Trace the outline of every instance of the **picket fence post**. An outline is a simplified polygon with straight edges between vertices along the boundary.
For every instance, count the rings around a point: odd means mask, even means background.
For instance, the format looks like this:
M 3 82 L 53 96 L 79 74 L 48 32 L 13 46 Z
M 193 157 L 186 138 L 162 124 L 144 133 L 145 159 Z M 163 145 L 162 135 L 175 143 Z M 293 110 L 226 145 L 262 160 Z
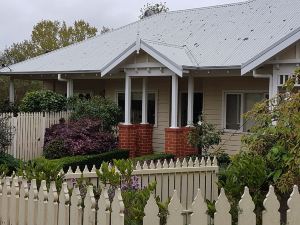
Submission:
M 96 208 L 96 202 L 93 191 L 93 186 L 89 185 L 87 189 L 87 192 L 84 201 L 84 207 L 85 205 L 83 216 L 83 225 L 93 225 L 95 224 Z
M 239 202 L 239 209 L 238 221 L 238 225 L 256 225 L 256 216 L 254 212 L 255 206 L 252 200 L 252 198 L 249 192 L 249 191 L 248 187 L 245 187 L 244 192 L 240 201 Z
M 198 189 L 197 194 L 192 205 L 192 209 L 193 213 L 191 215 L 191 225 L 208 225 L 207 206 L 206 202 L 205 202 L 200 189 Z
M 33 180 L 31 180 L 30 188 L 29 192 L 28 207 L 29 205 L 28 212 L 28 224 L 33 225 L 37 225 L 38 209 L 38 191 L 36 181 L 34 178 Z
M 2 208 L 1 206 L 2 212 L 2 225 L 9 225 L 10 221 L 9 218 L 10 200 L 11 194 L 11 190 L 10 179 L 6 177 L 5 182 L 3 186 L 3 189 L 2 194 L 3 192 L 2 201 Z
M 265 209 L 263 212 L 262 217 L 263 225 L 280 225 L 280 215 L 279 210 L 280 204 L 274 191 L 274 187 L 270 185 L 269 190 L 269 191 L 263 203 Z
M 115 195 L 113 201 L 111 205 L 112 210 L 111 215 L 111 225 L 124 225 L 124 204 L 122 199 L 121 192 L 120 188 L 119 188 L 115 191 Z
M 291 194 L 287 204 L 289 208 L 287 212 L 287 225 L 298 225 L 300 221 L 300 196 L 298 186 L 295 185 L 293 188 L 293 192 Z
M 59 197 L 59 202 L 58 219 L 58 225 L 69 225 L 69 210 L 70 202 L 69 204 L 70 199 L 68 187 L 66 182 L 65 181 L 62 185 L 62 186 Z
M 214 221 L 216 225 L 231 225 L 232 223 L 232 218 L 230 212 L 230 204 L 225 194 L 225 192 L 223 188 L 222 188 L 219 196 L 217 201 L 215 205 L 216 211 L 214 215 Z
M 72 192 L 71 200 L 70 213 L 70 224 L 73 225 L 81 225 L 81 221 L 83 213 L 82 214 L 83 210 L 81 205 L 82 203 L 82 199 L 80 193 L 79 187 L 75 187 Z
M 99 208 L 97 214 L 97 224 L 105 225 L 109 225 L 110 223 L 110 203 L 107 189 L 105 186 L 102 190 L 99 201 L 98 202 L 98 206 Z
M 160 218 L 158 217 L 159 209 L 153 194 L 151 193 L 146 205 L 144 209 L 145 217 L 144 215 L 143 221 L 143 225 L 159 225 L 160 223 Z
M 9 212 L 10 221 L 10 225 L 17 225 L 19 224 L 18 220 L 19 208 L 19 188 L 18 177 L 14 177 L 12 182 L 11 193 L 10 205 Z
M 40 188 L 38 194 L 38 202 L 37 219 L 37 223 L 38 225 L 47 224 L 48 216 L 47 218 L 48 198 L 48 194 L 47 190 L 46 181 L 44 180 L 42 180 Z
M 48 195 L 48 201 L 47 218 L 47 225 L 56 225 L 58 221 L 58 196 L 55 182 L 53 180 L 50 184 L 50 187 Z
M 169 215 L 167 217 L 167 225 L 179 225 L 183 224 L 183 218 L 182 214 L 183 208 L 178 197 L 177 192 L 176 190 L 175 190 L 172 197 L 170 202 L 168 206 Z
M 29 196 L 28 185 L 27 180 L 22 180 L 21 186 L 20 189 L 20 194 L 19 211 L 19 216 L 18 214 L 19 220 L 19 225 L 27 225 L 28 223 L 28 219 L 29 215 L 28 214 L 28 202 Z

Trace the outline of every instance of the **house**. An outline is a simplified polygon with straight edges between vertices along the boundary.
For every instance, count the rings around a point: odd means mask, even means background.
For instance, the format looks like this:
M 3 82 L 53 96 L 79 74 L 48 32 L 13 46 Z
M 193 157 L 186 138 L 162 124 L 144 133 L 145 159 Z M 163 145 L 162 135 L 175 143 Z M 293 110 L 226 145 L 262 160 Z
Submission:
M 14 79 L 29 79 L 42 80 L 45 88 L 71 96 L 75 93 L 86 95 L 102 95 L 116 101 L 123 110 L 124 123 L 120 124 L 120 147 L 132 150 L 132 154 L 139 155 L 155 151 L 164 151 L 180 155 L 192 154 L 195 150 L 187 144 L 187 134 L 192 123 L 198 121 L 200 115 L 220 128 L 225 130 L 221 147 L 229 153 L 234 155 L 241 147 L 241 136 L 251 128 L 251 121 L 243 121 L 242 114 L 252 108 L 255 103 L 263 99 L 275 96 L 281 89 L 283 83 L 300 64 L 300 0 L 251 0 L 245 2 L 163 13 L 149 17 L 87 40 L 2 69 L 0 75 L 9 76 L 11 81 L 10 90 L 10 100 L 14 101 Z

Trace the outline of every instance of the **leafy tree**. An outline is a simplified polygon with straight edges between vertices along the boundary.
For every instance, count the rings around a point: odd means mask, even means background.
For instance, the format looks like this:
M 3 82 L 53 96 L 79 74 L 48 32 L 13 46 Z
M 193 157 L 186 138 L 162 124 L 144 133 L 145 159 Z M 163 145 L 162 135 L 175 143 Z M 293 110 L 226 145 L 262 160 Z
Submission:
M 12 131 L 11 133 L 12 127 L 9 125 L 8 120 L 10 118 L 5 117 L 1 117 L 0 120 L 0 154 L 5 153 L 7 149 L 10 144 L 11 144 L 12 136 Z
M 166 12 L 170 10 L 169 9 L 166 4 L 166 2 L 162 3 L 161 1 L 160 3 L 152 4 L 153 3 L 148 3 L 142 8 L 140 10 L 141 16 L 140 14 L 139 19 L 143 19 L 147 17 L 151 16 L 155 14 L 158 14 L 162 12 Z
M 293 78 L 288 81 L 284 86 L 285 92 L 279 94 L 276 98 L 257 104 L 251 111 L 247 113 L 245 117 L 254 121 L 255 125 L 251 130 L 251 134 L 244 137 L 243 141 L 250 152 L 263 156 L 266 160 L 269 174 L 269 183 L 275 185 L 282 193 L 286 193 L 290 191 L 293 184 L 300 184 L 300 102 L 300 93 L 295 86 L 296 78 L 300 78 L 300 69 L 297 69 Z
M 76 21 L 74 22 L 73 26 L 67 26 L 65 22 L 53 21 L 47 20 L 43 20 L 34 26 L 29 40 L 25 40 L 21 42 L 12 44 L 12 45 L 4 50 L 0 55 L 0 67 L 2 64 L 7 65 L 14 64 L 37 56 L 54 50 L 86 39 L 95 36 L 97 32 L 97 28 L 93 27 L 88 23 L 82 20 Z M 17 94 L 16 97 L 24 95 L 26 91 L 31 90 L 36 90 L 41 88 L 41 83 L 37 81 L 25 81 L 16 80 L 15 82 Z M 8 97 L 8 78 L 0 77 L 0 102 L 5 101 Z

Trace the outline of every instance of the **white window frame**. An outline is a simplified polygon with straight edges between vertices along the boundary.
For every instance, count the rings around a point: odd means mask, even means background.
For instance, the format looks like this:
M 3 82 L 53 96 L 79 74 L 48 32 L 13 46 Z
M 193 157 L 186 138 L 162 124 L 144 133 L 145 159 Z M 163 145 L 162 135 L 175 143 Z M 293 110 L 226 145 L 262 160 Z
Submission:
M 155 96 L 155 124 L 152 126 L 156 128 L 158 127 L 158 91 L 152 90 L 147 90 L 147 94 L 154 94 Z M 116 93 L 115 98 L 116 103 L 118 104 L 118 94 L 125 94 L 125 91 L 121 90 L 118 90 L 114 93 Z M 130 92 L 135 93 L 142 93 L 142 90 L 133 90 Z
M 235 90 L 231 91 L 229 90 L 225 90 L 227 91 L 223 91 L 222 102 L 222 126 L 225 132 L 234 133 L 232 132 L 245 133 L 249 133 L 244 131 L 243 130 L 244 119 L 242 115 L 246 113 L 245 111 L 244 113 L 244 95 L 247 94 L 262 94 L 266 97 L 268 95 L 268 91 L 266 90 Z M 241 126 L 239 130 L 230 129 L 226 129 L 226 113 L 227 109 L 226 105 L 227 99 L 227 95 L 229 95 L 230 94 L 237 94 L 241 95 L 241 107 L 240 126 Z

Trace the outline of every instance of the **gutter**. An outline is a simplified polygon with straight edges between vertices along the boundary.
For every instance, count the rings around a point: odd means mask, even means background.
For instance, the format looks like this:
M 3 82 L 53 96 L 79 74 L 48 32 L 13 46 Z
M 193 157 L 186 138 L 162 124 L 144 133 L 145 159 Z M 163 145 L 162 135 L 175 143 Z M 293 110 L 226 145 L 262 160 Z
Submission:
M 253 71 L 253 77 L 256 78 L 260 78 L 269 79 L 269 99 L 272 98 L 273 94 L 273 75 L 271 74 L 260 74 L 256 72 L 258 71 L 254 70 Z
M 61 74 L 57 74 L 59 75 L 57 77 L 58 81 L 68 82 L 68 80 L 63 78 L 61 78 Z

